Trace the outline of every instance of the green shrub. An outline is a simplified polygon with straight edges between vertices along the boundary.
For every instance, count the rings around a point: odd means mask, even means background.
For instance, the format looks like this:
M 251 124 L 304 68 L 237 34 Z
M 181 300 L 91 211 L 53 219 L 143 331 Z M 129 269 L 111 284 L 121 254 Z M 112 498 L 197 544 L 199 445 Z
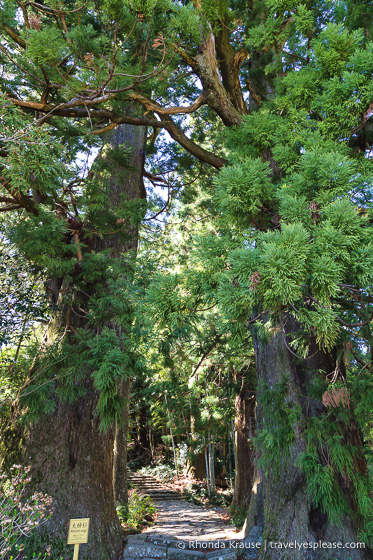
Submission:
M 12 473 L 9 477 L 2 475 L 0 479 L 0 557 L 5 558 L 7 554 L 15 554 L 18 558 L 25 547 L 25 540 L 31 537 L 34 533 L 36 528 L 46 521 L 52 514 L 52 499 L 48 496 L 38 492 L 28 495 L 27 486 L 31 481 L 29 475 L 30 467 L 13 466 L 11 469 Z
M 247 508 L 241 508 L 236 510 L 232 516 L 232 520 L 237 529 L 241 530 L 246 520 L 247 514 Z
M 135 530 L 141 529 L 144 524 L 149 523 L 153 520 L 156 510 L 153 500 L 148 495 L 142 494 L 137 494 L 134 490 L 129 496 L 128 510 L 123 506 L 118 506 L 117 511 L 120 521 L 125 524 L 129 528 Z

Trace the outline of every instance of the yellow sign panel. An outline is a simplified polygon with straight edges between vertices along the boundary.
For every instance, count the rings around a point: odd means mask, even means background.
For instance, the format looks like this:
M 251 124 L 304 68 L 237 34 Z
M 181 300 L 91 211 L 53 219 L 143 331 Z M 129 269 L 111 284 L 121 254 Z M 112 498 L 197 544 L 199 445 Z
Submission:
M 89 518 L 85 519 L 70 519 L 68 538 L 67 544 L 82 544 L 88 542 Z

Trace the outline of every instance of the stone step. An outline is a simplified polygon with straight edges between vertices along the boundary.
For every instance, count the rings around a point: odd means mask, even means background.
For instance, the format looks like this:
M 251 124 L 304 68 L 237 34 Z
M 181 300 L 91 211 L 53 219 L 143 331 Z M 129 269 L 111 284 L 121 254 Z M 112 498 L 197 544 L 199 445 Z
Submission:
M 157 501 L 177 501 L 181 499 L 183 499 L 176 496 L 163 495 L 159 495 L 153 496 L 155 495 L 149 495 L 152 500 Z
M 158 482 L 136 481 L 135 481 L 128 481 L 138 486 L 142 486 L 159 487 L 163 488 L 166 487 Z
M 128 474 L 128 479 L 148 480 L 152 480 L 160 482 L 159 481 L 159 479 L 151 475 L 143 475 L 135 473 L 131 473 L 133 474 Z
M 145 491 L 139 488 L 138 491 L 143 494 L 147 495 L 151 498 L 156 501 L 170 501 L 181 500 L 183 499 L 181 495 L 175 492 L 175 493 L 164 491 Z
M 145 483 L 147 484 L 141 483 L 132 483 L 130 482 L 134 487 L 155 489 L 164 490 L 168 490 L 170 489 L 162 485 L 157 484 L 153 484 Z
M 177 492 L 169 489 L 160 483 L 156 478 L 149 475 L 142 475 L 138 473 L 128 473 L 128 480 L 130 485 L 139 491 L 148 495 L 156 501 L 165 501 L 178 500 L 182 499 L 181 495 Z
M 153 478 L 147 477 L 128 477 L 129 480 L 138 480 L 151 481 L 155 481 L 159 482 L 158 479 L 151 477 Z
M 134 479 L 130 479 L 132 478 L 128 479 L 129 482 L 135 484 L 144 484 L 157 485 L 161 485 L 163 484 L 156 480 L 152 480 Z
M 151 497 L 149 498 L 153 499 L 155 501 L 177 501 L 182 499 L 182 497 L 165 495 L 158 495 L 156 496 L 147 494 Z
M 135 486 L 134 488 L 138 490 L 146 493 L 149 492 L 154 492 L 175 494 L 176 492 L 162 488 L 145 487 L 141 486 Z
M 140 480 L 134 481 L 130 479 L 129 482 L 130 482 L 137 485 L 145 486 L 149 486 L 153 487 L 154 486 L 164 488 L 164 484 L 163 486 L 161 483 L 154 481 L 144 481 Z

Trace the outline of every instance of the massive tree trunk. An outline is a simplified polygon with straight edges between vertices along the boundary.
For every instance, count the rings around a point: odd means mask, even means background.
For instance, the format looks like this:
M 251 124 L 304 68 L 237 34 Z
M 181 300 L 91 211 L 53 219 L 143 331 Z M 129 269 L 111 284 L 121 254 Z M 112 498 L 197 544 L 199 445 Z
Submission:
M 239 394 L 236 396 L 235 409 L 235 450 L 236 466 L 235 473 L 234 492 L 231 507 L 231 514 L 246 510 L 249 504 L 253 481 L 255 460 L 254 459 L 253 438 L 255 435 L 255 395 L 249 379 L 247 373 L 241 373 L 241 385 Z
M 278 429 L 280 425 L 272 426 L 273 419 L 261 402 L 265 383 L 267 388 L 275 391 L 286 376 L 288 380 L 288 393 L 286 398 L 289 406 L 299 406 L 301 414 L 293 426 L 295 436 L 288 448 L 278 450 L 278 466 L 268 464 L 264 467 L 257 468 L 246 525 L 246 535 L 257 537 L 260 532 L 266 544 L 261 547 L 260 560 L 309 559 L 316 560 L 364 560 L 373 558 L 369 549 L 343 548 L 334 549 L 318 547 L 314 550 L 308 548 L 296 549 L 274 547 L 270 542 L 293 543 L 317 543 L 321 541 L 325 543 L 355 543 L 359 541 L 356 523 L 353 515 L 344 517 L 340 526 L 331 523 L 325 512 L 316 507 L 312 498 L 307 491 L 306 474 L 296 465 L 296 459 L 307 448 L 302 432 L 307 422 L 307 418 L 322 416 L 326 409 L 322 402 L 314 399 L 310 394 L 312 379 L 321 371 L 328 374 L 334 371 L 337 365 L 336 352 L 327 353 L 320 350 L 313 344 L 309 354 L 310 358 L 303 360 L 296 358 L 289 349 L 289 332 L 295 332 L 299 327 L 289 316 L 280 330 L 268 341 L 263 341 L 255 330 L 252 331 L 256 360 L 258 387 L 257 430 Z M 343 426 L 345 445 L 355 445 L 357 462 L 356 466 L 364 477 L 366 473 L 366 465 L 353 416 L 349 413 L 349 425 Z M 349 480 L 338 480 L 343 492 L 352 504 L 353 498 L 350 494 Z M 257 451 L 257 459 L 262 459 L 265 452 L 263 445 L 259 445 Z
M 123 536 L 114 505 L 112 476 L 113 470 L 113 429 L 101 434 L 99 427 L 99 419 L 95 412 L 97 397 L 91 380 L 86 380 L 86 395 L 73 404 L 58 401 L 54 414 L 43 417 L 30 427 L 25 454 L 25 464 L 31 464 L 33 482 L 37 482 L 38 488 L 52 496 L 54 512 L 47 524 L 42 527 L 47 537 L 46 544 L 58 545 L 66 542 L 69 518 L 90 518 L 90 528 L 88 544 L 80 546 L 80 558 L 94 560 L 113 559 L 121 548 Z M 65 550 L 65 559 L 72 557 L 72 551 Z
M 90 518 L 90 531 L 88 544 L 81 545 L 80 558 L 92 560 L 112 560 L 121 548 L 123 536 L 121 527 L 115 510 L 114 493 L 119 501 L 126 500 L 126 448 L 128 417 L 128 397 L 122 413 L 122 421 L 104 432 L 100 430 L 100 419 L 96 411 L 96 407 L 99 395 L 91 377 L 81 381 L 86 393 L 71 404 L 55 397 L 55 412 L 41 417 L 30 427 L 25 449 L 25 463 L 32 466 L 32 477 L 38 488 L 53 496 L 54 514 L 43 528 L 50 542 L 58 538 L 66 543 L 68 522 L 70 518 Z M 113 130 L 105 139 L 105 145 L 99 157 L 111 174 L 103 187 L 107 189 L 109 208 L 114 210 L 123 203 L 123 197 L 130 200 L 145 198 L 142 177 L 146 132 L 144 128 L 124 125 Z M 93 237 L 91 246 L 95 252 L 108 251 L 112 259 L 121 259 L 123 253 L 137 250 L 138 225 L 135 221 L 127 224 L 119 233 Z M 130 329 L 131 316 L 129 312 L 128 325 L 120 327 L 109 319 L 104 326 L 114 329 L 120 344 L 126 328 Z M 132 150 L 126 165 L 120 164 L 120 159 L 113 157 L 113 151 L 124 148 Z M 55 328 L 60 320 L 66 324 L 66 306 L 60 293 L 59 317 L 54 322 Z M 118 387 L 118 392 L 124 397 L 128 396 L 129 382 L 124 371 L 123 379 Z M 87 329 L 91 328 L 80 318 L 79 326 Z M 122 351 L 132 352 L 123 342 Z M 98 336 L 102 327 L 95 326 L 95 331 Z M 95 286 L 91 285 L 91 296 L 95 294 Z M 71 549 L 64 558 L 73 557 Z M 72 313 L 69 325 L 74 329 Z M 70 341 L 74 349 L 74 340 L 71 332 Z M 131 279 L 131 269 L 127 275 Z M 107 285 L 107 290 L 115 289 Z M 101 281 L 105 286 L 105 277 Z

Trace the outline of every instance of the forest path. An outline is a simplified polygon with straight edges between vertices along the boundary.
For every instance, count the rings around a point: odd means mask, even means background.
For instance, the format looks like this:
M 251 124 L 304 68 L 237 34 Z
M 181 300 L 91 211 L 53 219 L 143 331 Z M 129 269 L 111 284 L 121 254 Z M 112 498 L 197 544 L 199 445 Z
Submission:
M 151 475 L 139 473 L 129 473 L 128 477 L 129 485 L 141 493 L 147 494 L 155 501 L 157 512 L 154 524 L 143 532 L 148 535 L 162 536 L 167 535 L 168 538 L 217 540 L 222 539 L 233 539 L 240 538 L 233 524 L 227 525 L 219 511 L 226 513 L 222 508 L 215 508 L 211 506 L 205 506 L 195 505 L 186 501 L 180 494 L 167 484 L 161 482 Z
M 121 556 L 121 560 L 235 560 L 245 552 L 245 558 L 256 558 L 257 550 L 251 554 L 247 550 L 243 551 L 240 547 L 243 537 L 242 533 L 238 533 L 234 525 L 226 524 L 217 510 L 212 507 L 194 505 L 188 502 L 179 495 L 173 500 L 166 485 L 162 489 L 162 484 L 157 481 L 157 487 L 152 496 L 155 502 L 157 512 L 155 520 L 152 526 L 146 528 L 141 534 L 128 536 L 125 548 Z M 152 485 L 148 478 L 144 486 L 148 486 L 151 495 Z M 137 480 L 136 488 L 140 490 L 141 481 Z M 166 499 L 162 500 L 162 490 L 164 490 Z
M 224 523 L 219 515 L 214 509 L 191 504 L 181 498 L 177 500 L 155 500 L 157 512 L 154 524 L 144 530 L 141 534 L 128 536 L 126 545 L 121 556 L 121 560 L 236 560 L 239 552 L 235 547 L 234 543 L 240 539 L 240 534 L 236 532 L 235 527 Z
M 241 537 L 233 524 L 227 525 L 219 514 L 214 508 L 210 507 L 201 506 L 190 503 L 183 499 L 180 499 L 175 501 L 171 500 L 164 501 L 160 500 L 156 501 L 157 513 L 154 524 L 146 529 L 143 534 L 157 536 L 180 539 L 195 540 L 208 540 L 236 539 Z

